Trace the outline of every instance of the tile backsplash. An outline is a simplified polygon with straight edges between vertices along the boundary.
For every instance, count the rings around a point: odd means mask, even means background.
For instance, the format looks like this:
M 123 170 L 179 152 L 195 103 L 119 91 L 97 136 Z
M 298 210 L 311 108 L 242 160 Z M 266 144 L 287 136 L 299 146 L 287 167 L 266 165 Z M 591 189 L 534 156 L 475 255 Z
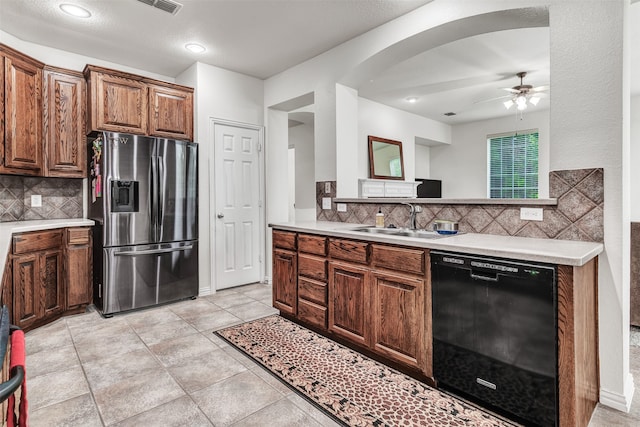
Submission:
M 82 180 L 78 179 L 54 178 L 28 177 L 0 175 L 0 222 L 47 219 L 82 218 L 83 210 Z M 42 195 L 42 207 L 31 207 L 31 195 Z
M 542 222 L 520 220 L 520 206 L 516 205 L 444 204 L 421 204 L 422 212 L 417 215 L 417 226 L 422 229 L 431 229 L 434 219 L 444 219 L 458 221 L 460 231 L 476 233 L 557 239 L 603 242 L 604 238 L 603 216 L 604 200 L 604 177 L 602 168 L 556 171 L 550 173 L 550 198 L 557 198 L 558 202 L 556 206 L 538 206 L 544 209 Z M 332 191 L 331 195 L 323 194 L 324 182 L 316 182 L 317 196 L 317 220 L 371 224 L 375 224 L 375 215 L 380 207 L 385 215 L 385 222 L 387 226 L 392 223 L 400 227 L 406 226 L 409 220 L 409 209 L 402 204 L 347 203 L 347 212 L 337 212 L 334 202 L 330 211 L 321 209 L 321 197 L 335 197 L 335 181 L 331 181 Z

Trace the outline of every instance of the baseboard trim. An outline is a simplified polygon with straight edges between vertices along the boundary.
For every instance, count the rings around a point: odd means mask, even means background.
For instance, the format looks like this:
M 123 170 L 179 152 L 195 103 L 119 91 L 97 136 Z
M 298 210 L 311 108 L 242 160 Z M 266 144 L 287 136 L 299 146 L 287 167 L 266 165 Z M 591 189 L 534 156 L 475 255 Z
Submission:
M 624 388 L 624 394 L 615 393 L 601 388 L 600 393 L 600 403 L 604 405 L 623 412 L 628 413 L 630 409 L 635 389 L 633 378 L 633 374 L 629 373 Z

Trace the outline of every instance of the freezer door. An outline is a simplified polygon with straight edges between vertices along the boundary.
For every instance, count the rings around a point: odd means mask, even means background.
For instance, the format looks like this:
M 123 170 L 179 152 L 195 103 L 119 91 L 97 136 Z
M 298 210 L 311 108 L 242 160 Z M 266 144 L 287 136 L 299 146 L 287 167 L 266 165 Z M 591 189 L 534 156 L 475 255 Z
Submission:
M 156 242 L 156 231 L 153 223 L 155 218 L 153 214 L 154 203 L 153 198 L 156 193 L 153 188 L 152 174 L 155 166 L 152 162 L 155 146 L 155 139 L 147 137 L 128 134 L 110 133 L 104 133 L 104 141 L 103 152 L 105 168 L 103 185 L 104 208 L 104 247 L 152 243 Z
M 163 244 L 128 246 L 117 248 L 105 248 L 103 252 L 105 269 L 105 280 L 103 306 L 103 315 L 112 314 L 122 311 L 145 307 L 195 296 L 198 294 L 198 241 L 188 241 L 168 244 Z
M 157 142 L 157 161 L 158 187 L 157 201 L 158 211 L 157 216 L 158 242 L 168 242 L 197 239 L 197 144 L 183 141 L 160 139 Z

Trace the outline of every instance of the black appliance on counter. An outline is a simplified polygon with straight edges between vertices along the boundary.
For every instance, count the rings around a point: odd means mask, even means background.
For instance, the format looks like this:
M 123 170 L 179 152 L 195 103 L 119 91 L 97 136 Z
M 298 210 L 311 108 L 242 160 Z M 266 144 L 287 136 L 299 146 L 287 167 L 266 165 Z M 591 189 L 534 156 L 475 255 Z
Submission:
M 447 389 L 525 424 L 539 426 L 558 426 L 557 359 L 557 269 L 550 265 L 537 265 L 498 259 L 431 251 L 432 274 L 433 370 L 438 386 Z
M 417 198 L 441 198 L 441 184 L 442 184 L 441 180 L 425 179 L 416 178 L 415 181 L 417 182 L 421 182 L 417 187 Z

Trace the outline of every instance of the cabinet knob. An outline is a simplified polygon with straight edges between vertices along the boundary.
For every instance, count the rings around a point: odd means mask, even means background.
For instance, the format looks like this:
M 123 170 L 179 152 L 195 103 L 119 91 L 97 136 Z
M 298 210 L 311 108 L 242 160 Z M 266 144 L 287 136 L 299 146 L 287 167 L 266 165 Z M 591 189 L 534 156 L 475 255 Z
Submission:
M 218 213 L 217 216 L 217 218 L 224 218 L 224 214 L 222 213 Z

